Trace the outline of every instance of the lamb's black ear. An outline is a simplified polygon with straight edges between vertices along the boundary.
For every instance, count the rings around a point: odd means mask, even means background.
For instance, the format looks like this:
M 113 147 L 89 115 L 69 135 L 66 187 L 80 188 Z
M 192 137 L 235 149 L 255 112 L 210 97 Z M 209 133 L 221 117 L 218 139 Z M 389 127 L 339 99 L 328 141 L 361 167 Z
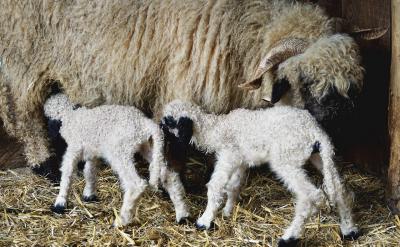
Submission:
M 177 124 L 176 120 L 171 116 L 165 116 L 167 117 L 163 117 L 160 124 L 162 128 L 166 127 L 171 128 L 176 128 Z
M 177 124 L 178 134 L 179 141 L 183 143 L 188 144 L 189 143 L 191 138 L 192 138 L 193 132 L 193 122 L 190 118 L 186 117 L 181 117 L 178 122 Z
M 271 99 L 270 103 L 274 104 L 280 100 L 290 88 L 290 84 L 286 77 L 275 82 L 272 89 Z

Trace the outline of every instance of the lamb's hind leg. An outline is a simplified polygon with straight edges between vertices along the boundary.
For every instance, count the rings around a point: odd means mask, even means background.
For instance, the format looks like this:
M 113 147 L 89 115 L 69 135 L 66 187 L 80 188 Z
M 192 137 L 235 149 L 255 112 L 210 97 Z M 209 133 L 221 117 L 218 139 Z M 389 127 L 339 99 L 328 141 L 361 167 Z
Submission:
M 280 166 L 271 162 L 271 167 L 282 180 L 291 192 L 292 191 L 295 195 L 296 199 L 295 214 L 294 218 L 289 227 L 285 230 L 284 234 L 279 242 L 278 246 L 292 246 L 298 242 L 304 230 L 304 226 L 308 218 L 315 213 L 321 203 L 323 202 L 324 196 L 322 191 L 314 186 L 306 175 L 304 170 L 300 166 L 301 162 L 292 162 L 294 163 Z
M 243 180 L 246 174 L 246 170 L 245 166 L 240 166 L 242 167 L 237 168 L 230 178 L 228 183 L 226 186 L 227 200 L 223 209 L 223 215 L 227 217 L 229 217 L 231 214 L 233 208 L 237 202 L 240 193 L 240 189 L 243 182 Z
M 352 213 L 351 206 L 353 199 L 352 193 L 348 193 L 342 183 L 338 172 L 334 165 L 332 164 L 328 174 L 330 174 L 329 176 L 325 176 L 324 180 L 330 181 L 334 188 L 329 187 L 325 184 L 327 192 L 332 195 L 330 199 L 334 206 L 337 206 L 340 217 L 341 222 L 340 226 L 342 234 L 344 239 L 354 240 L 358 238 L 361 234 L 358 229 L 355 225 L 353 221 L 353 217 Z M 322 173 L 324 168 L 320 154 L 315 154 L 311 156 L 310 160 L 314 166 L 318 167 Z M 326 162 L 332 162 L 331 160 Z
M 120 216 L 121 222 L 115 222 L 115 226 L 123 225 L 122 226 L 129 224 L 132 220 L 137 203 L 140 197 L 145 190 L 147 186 L 147 182 L 139 176 L 136 170 L 135 165 L 133 161 L 129 159 L 120 161 L 122 166 L 117 169 L 118 176 L 120 177 L 122 187 L 124 190 L 123 203 L 121 209 Z
M 86 202 L 93 202 L 98 201 L 98 199 L 96 195 L 96 189 L 97 169 L 98 161 L 97 159 L 87 160 L 84 167 L 84 171 L 85 185 L 83 193 L 83 200 Z

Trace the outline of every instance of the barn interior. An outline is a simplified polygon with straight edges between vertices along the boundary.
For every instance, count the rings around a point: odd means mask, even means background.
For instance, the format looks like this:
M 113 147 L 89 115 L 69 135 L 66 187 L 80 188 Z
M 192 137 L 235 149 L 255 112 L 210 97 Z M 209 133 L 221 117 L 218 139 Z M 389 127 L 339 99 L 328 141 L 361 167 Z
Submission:
M 69 209 L 66 215 L 55 216 L 49 208 L 57 194 L 58 187 L 45 178 L 36 175 L 26 166 L 22 145 L 1 130 L 0 135 L 0 246 L 66 246 L 77 245 L 110 246 L 122 245 L 145 246 L 274 246 L 292 217 L 294 209 L 293 199 L 289 193 L 267 168 L 252 170 L 247 177 L 240 201 L 230 219 L 219 216 L 212 231 L 197 231 L 192 221 L 181 225 L 175 224 L 173 207 L 165 193 L 147 191 L 136 210 L 140 212 L 132 227 L 113 229 L 111 225 L 122 202 L 122 194 L 117 179 L 108 166 L 102 167 L 99 178 L 99 201 L 94 204 L 84 203 L 80 198 L 84 183 L 82 173 L 75 178 Z M 347 123 L 333 138 L 338 149 L 337 166 L 346 184 L 355 194 L 354 209 L 355 218 L 362 231 L 362 237 L 352 242 L 342 239 L 337 216 L 328 205 L 323 207 L 320 212 L 308 222 L 301 246 L 400 246 L 400 218 L 396 214 L 400 212 L 400 31 L 400 0 L 302 0 L 322 6 L 333 17 L 340 17 L 361 29 L 376 28 L 389 28 L 383 36 L 375 40 L 358 40 L 361 50 L 365 72 L 364 88 L 357 102 L 355 111 Z M 188 163 L 186 187 L 189 205 L 194 218 L 201 214 L 206 204 L 206 185 L 209 174 L 203 157 L 194 152 Z M 322 178 L 310 167 L 309 172 L 314 180 L 320 184 Z M 141 164 L 144 174 L 147 165 Z

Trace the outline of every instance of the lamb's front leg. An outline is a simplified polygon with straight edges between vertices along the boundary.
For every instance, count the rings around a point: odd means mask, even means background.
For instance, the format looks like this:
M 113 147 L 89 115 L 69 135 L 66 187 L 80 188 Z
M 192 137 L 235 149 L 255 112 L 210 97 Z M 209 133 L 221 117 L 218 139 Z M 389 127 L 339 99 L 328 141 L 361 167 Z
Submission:
M 71 147 L 69 147 L 64 155 L 61 168 L 60 169 L 62 173 L 60 184 L 60 190 L 53 207 L 51 209 L 53 212 L 58 213 L 64 213 L 67 203 L 67 199 L 70 186 L 72 178 L 73 172 L 76 167 L 80 157 L 80 152 L 76 150 Z
M 162 181 L 163 186 L 167 191 L 174 206 L 176 214 L 176 220 L 178 223 L 182 223 L 188 216 L 189 218 L 189 213 L 186 204 L 184 200 L 185 191 L 183 185 L 181 181 L 178 173 L 170 170 L 169 169 L 165 169 L 165 179 L 162 179 L 163 183 Z
M 227 217 L 231 215 L 233 207 L 235 206 L 239 197 L 241 186 L 243 182 L 243 180 L 246 174 L 246 167 L 244 166 L 240 166 L 240 167 L 236 169 L 229 180 L 228 184 L 226 186 L 227 200 L 223 209 L 223 215 Z
M 94 202 L 98 200 L 97 196 L 96 195 L 96 188 L 97 170 L 98 160 L 96 159 L 92 159 L 94 160 L 90 160 L 86 161 L 84 168 L 85 188 L 84 186 L 83 196 L 83 200 L 86 202 Z
M 224 199 L 224 189 L 230 178 L 232 174 L 238 166 L 237 161 L 233 154 L 229 153 L 223 153 L 225 154 L 218 155 L 218 159 L 215 166 L 214 171 L 208 184 L 207 185 L 208 190 L 207 194 L 208 200 L 206 209 L 202 216 L 197 220 L 196 225 L 198 229 L 209 229 L 216 215 L 218 210 L 222 203 Z

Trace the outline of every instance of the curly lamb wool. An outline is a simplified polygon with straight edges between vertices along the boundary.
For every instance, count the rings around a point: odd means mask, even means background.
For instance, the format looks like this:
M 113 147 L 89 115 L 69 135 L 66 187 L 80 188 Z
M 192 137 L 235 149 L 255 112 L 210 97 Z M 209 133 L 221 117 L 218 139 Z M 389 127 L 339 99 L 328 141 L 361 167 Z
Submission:
M 303 231 L 307 219 L 315 213 L 323 201 L 325 195 L 310 180 L 303 167 L 307 160 L 311 161 L 322 174 L 324 178 L 324 183 L 329 200 L 333 205 L 338 207 L 341 222 L 340 226 L 342 233 L 345 237 L 354 238 L 358 235 L 358 229 L 353 223 L 350 197 L 346 192 L 335 166 L 333 159 L 334 154 L 333 147 L 327 134 L 321 129 L 316 121 L 307 111 L 287 106 L 277 106 L 269 109 L 255 110 L 237 109 L 225 115 L 208 114 L 196 105 L 178 100 L 174 100 L 165 107 L 163 123 L 167 125 L 173 122 L 185 122 L 192 127 L 192 138 L 183 137 L 205 152 L 215 153 L 217 158 L 213 174 L 207 185 L 208 191 L 208 201 L 206 209 L 196 224 L 200 229 L 209 228 L 224 200 L 224 194 L 227 193 L 227 201 L 223 210 L 224 215 L 230 215 L 238 196 L 244 173 L 246 169 L 268 163 L 271 169 L 296 197 L 295 215 L 290 226 L 286 229 L 278 246 L 289 246 L 299 240 Z M 185 127 L 171 124 L 170 132 L 177 134 L 180 139 L 180 134 Z
M 322 121 L 336 117 L 351 109 L 353 95 L 350 91 L 356 92 L 361 88 L 363 75 L 357 46 L 353 39 L 344 34 L 335 34 L 336 25 L 318 6 L 286 0 L 200 0 L 192 1 L 170 0 L 63 1 L 51 0 L 42 1 L 30 0 L 1 0 L 0 5 L 0 57 L 2 64 L 0 71 L 0 83 L 8 88 L 14 107 L 2 108 L 2 111 L 12 111 L 13 119 L 5 119 L 5 124 L 14 128 L 15 134 L 25 145 L 25 152 L 29 164 L 36 165 L 45 161 L 50 154 L 42 108 L 54 80 L 58 82 L 73 102 L 89 107 L 105 104 L 133 105 L 158 119 L 165 104 L 177 98 L 189 100 L 200 105 L 209 112 L 224 113 L 239 107 L 252 109 L 266 106 L 262 99 L 272 94 L 273 85 L 282 81 L 288 82 L 286 89 L 280 93 L 284 103 L 308 109 Z M 295 38 L 307 44 L 303 53 L 293 56 L 258 78 L 253 76 L 264 56 L 281 41 Z M 261 89 L 250 92 L 238 88 L 239 84 L 254 79 L 263 80 Z M 332 96 L 332 101 L 324 101 L 327 96 Z
M 119 176 L 124 193 L 120 224 L 125 225 L 130 223 L 138 200 L 147 186 L 147 181 L 141 178 L 135 168 L 133 157 L 136 152 L 140 152 L 145 159 L 149 162 L 150 184 L 156 188 L 160 179 L 169 194 L 176 210 L 176 218 L 178 222 L 189 216 L 183 199 L 183 189 L 177 174 L 167 169 L 164 159 L 164 141 L 163 134 L 159 126 L 137 109 L 129 106 L 107 105 L 97 107 L 92 109 L 80 108 L 74 110 L 73 105 L 65 94 L 58 94 L 49 98 L 44 105 L 45 115 L 51 119 L 62 121 L 60 132 L 68 146 L 62 160 L 60 190 L 54 205 L 53 210 L 57 212 L 63 212 L 66 206 L 71 177 L 79 161 L 86 161 L 84 172 L 86 183 L 83 194 L 85 200 L 90 201 L 96 198 L 95 184 L 96 180 L 96 166 L 99 158 L 103 158 L 108 162 L 115 173 Z

